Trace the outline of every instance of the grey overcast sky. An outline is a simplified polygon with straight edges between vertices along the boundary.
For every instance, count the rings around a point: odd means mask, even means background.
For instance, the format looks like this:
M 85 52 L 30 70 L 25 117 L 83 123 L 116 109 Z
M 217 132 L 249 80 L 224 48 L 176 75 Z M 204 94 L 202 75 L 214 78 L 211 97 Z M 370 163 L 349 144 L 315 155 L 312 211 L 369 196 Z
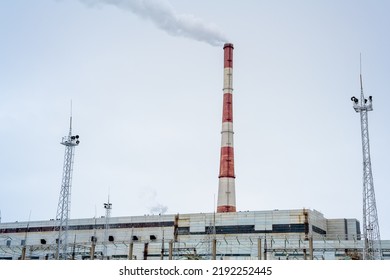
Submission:
M 333 0 L 321 1 L 277 1 L 247 0 L 182 1 L 44 0 L 0 1 L 0 207 L 2 222 L 27 221 L 31 211 L 31 220 L 45 220 L 55 217 L 61 183 L 64 148 L 59 142 L 68 132 L 71 99 L 73 104 L 73 132 L 80 135 L 81 144 L 76 149 L 73 176 L 71 218 L 86 218 L 104 215 L 103 205 L 109 195 L 113 205 L 112 216 L 148 215 L 159 208 L 167 213 L 213 212 L 217 192 L 222 118 L 223 41 L 234 43 L 234 127 L 237 207 L 239 211 L 307 208 L 319 210 L 328 218 L 356 218 L 362 222 L 362 153 L 359 115 L 353 111 L 350 97 L 360 95 L 359 74 L 359 57 L 361 52 L 364 92 L 373 96 L 374 111 L 369 113 L 371 155 L 378 213 L 382 239 L 390 239 L 389 173 L 390 144 L 390 90 L 389 85 L 390 63 L 390 1 Z

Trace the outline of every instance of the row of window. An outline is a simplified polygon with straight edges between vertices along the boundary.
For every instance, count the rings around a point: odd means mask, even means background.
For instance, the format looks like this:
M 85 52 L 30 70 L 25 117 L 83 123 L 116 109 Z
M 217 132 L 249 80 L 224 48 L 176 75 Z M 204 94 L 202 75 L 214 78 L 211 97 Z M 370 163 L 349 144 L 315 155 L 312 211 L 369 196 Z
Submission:
M 140 241 L 141 237 L 134 235 L 131 237 L 132 241 Z M 149 240 L 151 241 L 155 241 L 157 240 L 157 236 L 152 234 L 152 235 L 149 236 Z M 7 241 L 6 239 L 6 246 L 9 247 L 11 246 L 13 240 L 14 242 L 15 240 L 8 239 Z M 113 235 L 109 235 L 107 240 L 110 242 L 114 242 L 115 240 L 114 236 Z M 98 240 L 99 239 L 95 236 L 91 236 L 90 241 L 96 243 Z M 46 239 L 42 239 L 44 238 L 40 239 L 40 245 L 46 245 L 47 243 Z M 27 245 L 24 239 L 19 241 L 21 246 Z M 58 239 L 56 239 L 56 244 L 58 243 Z M 19 245 L 18 243 L 17 245 Z
M 152 222 L 130 223 L 122 223 L 110 224 L 110 229 L 131 228 L 139 228 L 162 227 L 170 227 L 174 225 L 174 221 L 167 221 L 163 222 Z M 33 232 L 41 232 L 54 231 L 55 227 L 51 226 L 45 227 L 39 227 L 17 228 L 10 228 L 0 229 L 0 234 L 18 233 Z M 104 229 L 105 224 L 89 224 L 85 225 L 77 225 L 68 227 L 69 230 L 85 230 L 100 229 Z
M 255 230 L 255 225 L 244 225 L 222 226 L 215 226 L 215 232 L 218 234 L 234 234 L 257 233 L 308 233 L 308 224 L 272 224 L 272 230 Z M 214 232 L 214 227 L 205 227 L 205 232 L 190 232 L 190 227 L 179 227 L 177 233 L 180 235 L 186 235 L 193 234 L 191 235 L 210 233 Z M 326 234 L 326 231 L 314 226 L 312 226 L 314 232 L 322 234 Z

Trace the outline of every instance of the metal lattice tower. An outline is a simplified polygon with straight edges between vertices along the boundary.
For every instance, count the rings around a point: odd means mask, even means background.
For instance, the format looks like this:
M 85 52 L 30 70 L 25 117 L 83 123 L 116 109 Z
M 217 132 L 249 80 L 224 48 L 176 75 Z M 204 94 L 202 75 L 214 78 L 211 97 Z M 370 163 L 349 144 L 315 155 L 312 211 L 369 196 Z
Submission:
M 353 103 L 353 107 L 357 113 L 360 113 L 363 159 L 363 227 L 364 247 L 363 258 L 366 260 L 375 260 L 382 259 L 382 254 L 380 240 L 380 234 L 378 218 L 376 204 L 372 171 L 371 164 L 369 139 L 368 120 L 368 111 L 373 111 L 372 100 L 372 96 L 369 96 L 368 100 L 364 97 L 362 81 L 362 76 L 360 73 L 360 81 L 361 91 L 360 100 L 354 96 L 351 99 Z
M 70 118 L 70 127 L 68 136 L 63 137 L 61 144 L 65 146 L 65 151 L 64 160 L 62 181 L 56 217 L 56 226 L 55 230 L 58 230 L 58 234 L 56 255 L 56 259 L 67 259 L 68 230 L 68 222 L 70 215 L 71 192 L 71 188 L 73 168 L 74 155 L 75 147 L 79 145 L 79 135 L 72 136 L 72 115 Z M 62 256 L 60 255 L 62 252 Z

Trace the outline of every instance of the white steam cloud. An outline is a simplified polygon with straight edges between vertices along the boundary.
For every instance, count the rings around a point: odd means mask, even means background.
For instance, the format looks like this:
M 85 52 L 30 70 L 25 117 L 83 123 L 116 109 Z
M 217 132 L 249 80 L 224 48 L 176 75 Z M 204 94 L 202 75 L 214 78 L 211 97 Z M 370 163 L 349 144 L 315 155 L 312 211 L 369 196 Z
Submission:
M 168 207 L 158 202 L 157 197 L 158 196 L 156 190 L 152 189 L 148 187 L 144 187 L 141 192 L 139 198 L 140 199 L 144 201 L 145 201 L 145 205 L 147 208 L 150 214 L 154 215 L 156 214 L 160 214 L 162 215 L 166 213 L 168 209 Z
M 178 14 L 169 3 L 163 0 L 79 0 L 87 5 L 94 6 L 104 4 L 113 5 L 121 9 L 130 11 L 137 15 L 154 23 L 155 25 L 169 34 L 175 36 L 191 38 L 200 41 L 205 42 L 213 46 L 220 46 L 229 40 L 219 31 L 215 24 L 205 22 L 205 21 L 192 15 L 186 14 Z
M 160 214 L 162 215 L 166 213 L 168 209 L 168 207 L 160 204 L 158 204 L 150 208 L 150 213 L 153 214 Z

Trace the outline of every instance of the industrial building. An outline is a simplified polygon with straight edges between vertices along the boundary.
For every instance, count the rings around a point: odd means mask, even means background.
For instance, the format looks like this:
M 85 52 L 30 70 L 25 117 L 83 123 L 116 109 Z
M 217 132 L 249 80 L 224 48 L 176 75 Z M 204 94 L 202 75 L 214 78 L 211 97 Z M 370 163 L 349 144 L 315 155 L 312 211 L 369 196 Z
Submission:
M 107 214 L 101 218 L 69 219 L 70 192 L 72 175 L 74 149 L 79 143 L 79 135 L 72 136 L 71 121 L 69 134 L 61 143 L 66 147 L 63 178 L 56 218 L 48 221 L 40 221 L 5 223 L 0 223 L 0 259 L 123 259 L 136 260 L 221 259 L 225 260 L 234 259 L 248 260 L 300 259 L 304 260 L 317 259 L 364 259 L 367 254 L 367 236 L 361 232 L 360 222 L 356 219 L 351 218 L 326 219 L 323 214 L 313 209 L 272 210 L 268 211 L 237 211 L 235 195 L 234 151 L 233 138 L 233 45 L 226 43 L 224 47 L 224 78 L 220 165 L 217 207 L 215 213 L 204 213 L 111 217 L 110 212 L 112 205 L 109 201 L 103 205 Z M 374 240 L 370 243 L 379 259 L 390 259 L 390 241 Z M 359 109 L 365 110 L 364 106 Z
M 361 238 L 359 222 L 355 219 L 326 219 L 319 211 L 306 209 L 296 210 L 248 211 L 242 212 L 131 216 L 127 217 L 113 217 L 109 219 L 109 227 L 106 227 L 107 221 L 106 217 L 70 220 L 68 232 L 69 240 L 68 258 L 79 259 L 131 259 L 135 260 L 186 259 L 298 259 L 361 259 L 363 244 Z M 58 240 L 58 233 L 54 231 L 56 220 L 0 224 L 0 259 L 54 259 Z M 390 241 L 382 241 L 383 255 L 383 259 L 390 259 Z

